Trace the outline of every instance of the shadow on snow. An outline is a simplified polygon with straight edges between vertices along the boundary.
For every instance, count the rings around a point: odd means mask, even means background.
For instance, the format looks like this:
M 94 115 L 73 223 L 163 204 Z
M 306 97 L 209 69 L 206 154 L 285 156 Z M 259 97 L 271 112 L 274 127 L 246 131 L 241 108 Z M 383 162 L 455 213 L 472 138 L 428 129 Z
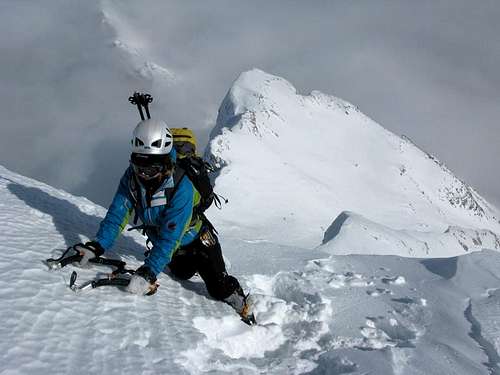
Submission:
M 83 212 L 75 205 L 66 200 L 55 197 L 38 188 L 32 187 L 28 187 L 15 183 L 11 183 L 7 185 L 9 191 L 23 201 L 29 206 L 52 217 L 52 220 L 57 232 L 63 236 L 66 247 L 70 247 L 76 243 L 81 242 L 80 236 L 85 236 L 86 238 L 93 239 L 97 231 L 102 218 L 97 216 L 87 214 Z M 121 235 L 117 240 L 114 246 L 113 252 L 123 255 L 131 255 L 139 260 L 143 259 L 144 247 L 137 243 L 133 238 Z

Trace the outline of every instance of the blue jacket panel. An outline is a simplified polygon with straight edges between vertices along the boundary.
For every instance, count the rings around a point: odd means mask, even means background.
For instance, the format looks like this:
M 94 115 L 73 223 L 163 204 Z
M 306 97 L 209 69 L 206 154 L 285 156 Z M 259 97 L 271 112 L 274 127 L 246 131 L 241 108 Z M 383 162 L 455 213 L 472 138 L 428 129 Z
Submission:
M 157 276 L 170 261 L 175 250 L 180 246 L 192 242 L 198 235 L 201 228 L 201 222 L 191 223 L 193 208 L 199 201 L 199 194 L 187 176 L 183 177 L 179 182 L 171 201 L 167 202 L 168 198 L 165 193 L 165 189 L 172 188 L 174 183 L 172 177 L 168 178 L 153 195 L 149 206 L 146 200 L 146 192 L 140 183 L 136 183 L 137 190 L 136 197 L 142 201 L 134 206 L 134 196 L 131 191 L 131 181 L 134 177 L 132 170 L 129 166 L 121 180 L 117 191 L 105 218 L 101 222 L 100 227 L 95 239 L 106 250 L 110 249 L 127 223 L 133 208 L 143 224 L 148 227 L 146 233 L 153 246 L 149 255 L 144 262 Z
M 132 171 L 129 167 L 122 177 L 112 202 L 104 219 L 101 221 L 99 229 L 95 239 L 105 250 L 109 250 L 113 245 L 116 239 L 122 231 L 128 222 L 131 213 L 133 209 L 133 200 L 129 189 L 129 185 Z

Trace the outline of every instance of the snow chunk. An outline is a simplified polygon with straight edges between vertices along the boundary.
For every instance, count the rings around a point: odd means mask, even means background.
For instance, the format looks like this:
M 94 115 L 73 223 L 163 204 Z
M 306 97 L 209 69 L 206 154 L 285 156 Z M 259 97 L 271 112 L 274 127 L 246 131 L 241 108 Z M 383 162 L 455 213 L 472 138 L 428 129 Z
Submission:
M 285 340 L 283 334 L 278 326 L 258 326 L 249 327 L 242 323 L 240 319 L 236 316 L 228 316 L 221 318 L 212 318 L 198 317 L 193 320 L 194 326 L 207 337 L 202 345 L 221 350 L 228 356 L 232 358 L 263 358 L 266 352 L 277 349 Z

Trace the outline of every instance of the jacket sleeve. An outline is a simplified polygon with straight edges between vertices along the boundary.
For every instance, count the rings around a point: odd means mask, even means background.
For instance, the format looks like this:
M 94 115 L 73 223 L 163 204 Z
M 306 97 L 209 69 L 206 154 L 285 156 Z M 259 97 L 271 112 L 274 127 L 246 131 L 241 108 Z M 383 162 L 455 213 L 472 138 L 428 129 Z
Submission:
M 133 209 L 133 205 L 129 189 L 129 180 L 131 177 L 131 172 L 128 168 L 121 179 L 116 193 L 105 217 L 101 222 L 97 233 L 95 239 L 106 251 L 112 247 L 117 237 L 121 233 L 128 222 L 131 213 Z
M 170 261 L 173 253 L 179 246 L 184 233 L 188 230 L 191 220 L 196 191 L 187 177 L 181 179 L 179 187 L 172 198 L 171 204 L 167 207 L 161 220 L 160 227 L 159 236 L 153 243 L 153 247 L 149 255 L 145 260 L 144 264 L 150 268 L 156 276 L 158 275 Z

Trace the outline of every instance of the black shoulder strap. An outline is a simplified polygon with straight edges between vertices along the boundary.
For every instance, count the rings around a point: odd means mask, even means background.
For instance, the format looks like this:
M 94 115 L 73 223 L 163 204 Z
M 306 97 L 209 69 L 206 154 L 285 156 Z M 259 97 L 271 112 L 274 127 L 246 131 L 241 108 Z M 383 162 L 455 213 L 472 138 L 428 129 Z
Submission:
M 189 157 L 187 157 L 183 158 L 177 159 L 176 164 L 177 168 L 180 168 L 184 170 L 185 172 L 188 171 L 191 163 L 190 162 Z
M 179 165 L 185 170 L 189 177 L 193 176 L 197 176 L 204 173 L 207 174 L 207 167 L 204 160 L 200 157 L 196 156 L 190 156 L 178 160 L 177 163 Z
M 180 184 L 180 182 L 185 175 L 186 174 L 185 170 L 181 167 L 177 165 L 176 166 L 174 172 L 173 178 L 174 180 L 174 187 L 165 189 L 165 195 L 167 198 L 167 204 L 170 206 L 172 198 L 173 198 Z
M 134 213 L 133 224 L 136 225 L 138 221 L 137 207 L 139 204 L 138 186 L 138 182 L 136 180 L 135 174 L 132 174 L 131 178 L 129 180 L 129 192 L 132 199 L 133 206 L 134 210 Z

